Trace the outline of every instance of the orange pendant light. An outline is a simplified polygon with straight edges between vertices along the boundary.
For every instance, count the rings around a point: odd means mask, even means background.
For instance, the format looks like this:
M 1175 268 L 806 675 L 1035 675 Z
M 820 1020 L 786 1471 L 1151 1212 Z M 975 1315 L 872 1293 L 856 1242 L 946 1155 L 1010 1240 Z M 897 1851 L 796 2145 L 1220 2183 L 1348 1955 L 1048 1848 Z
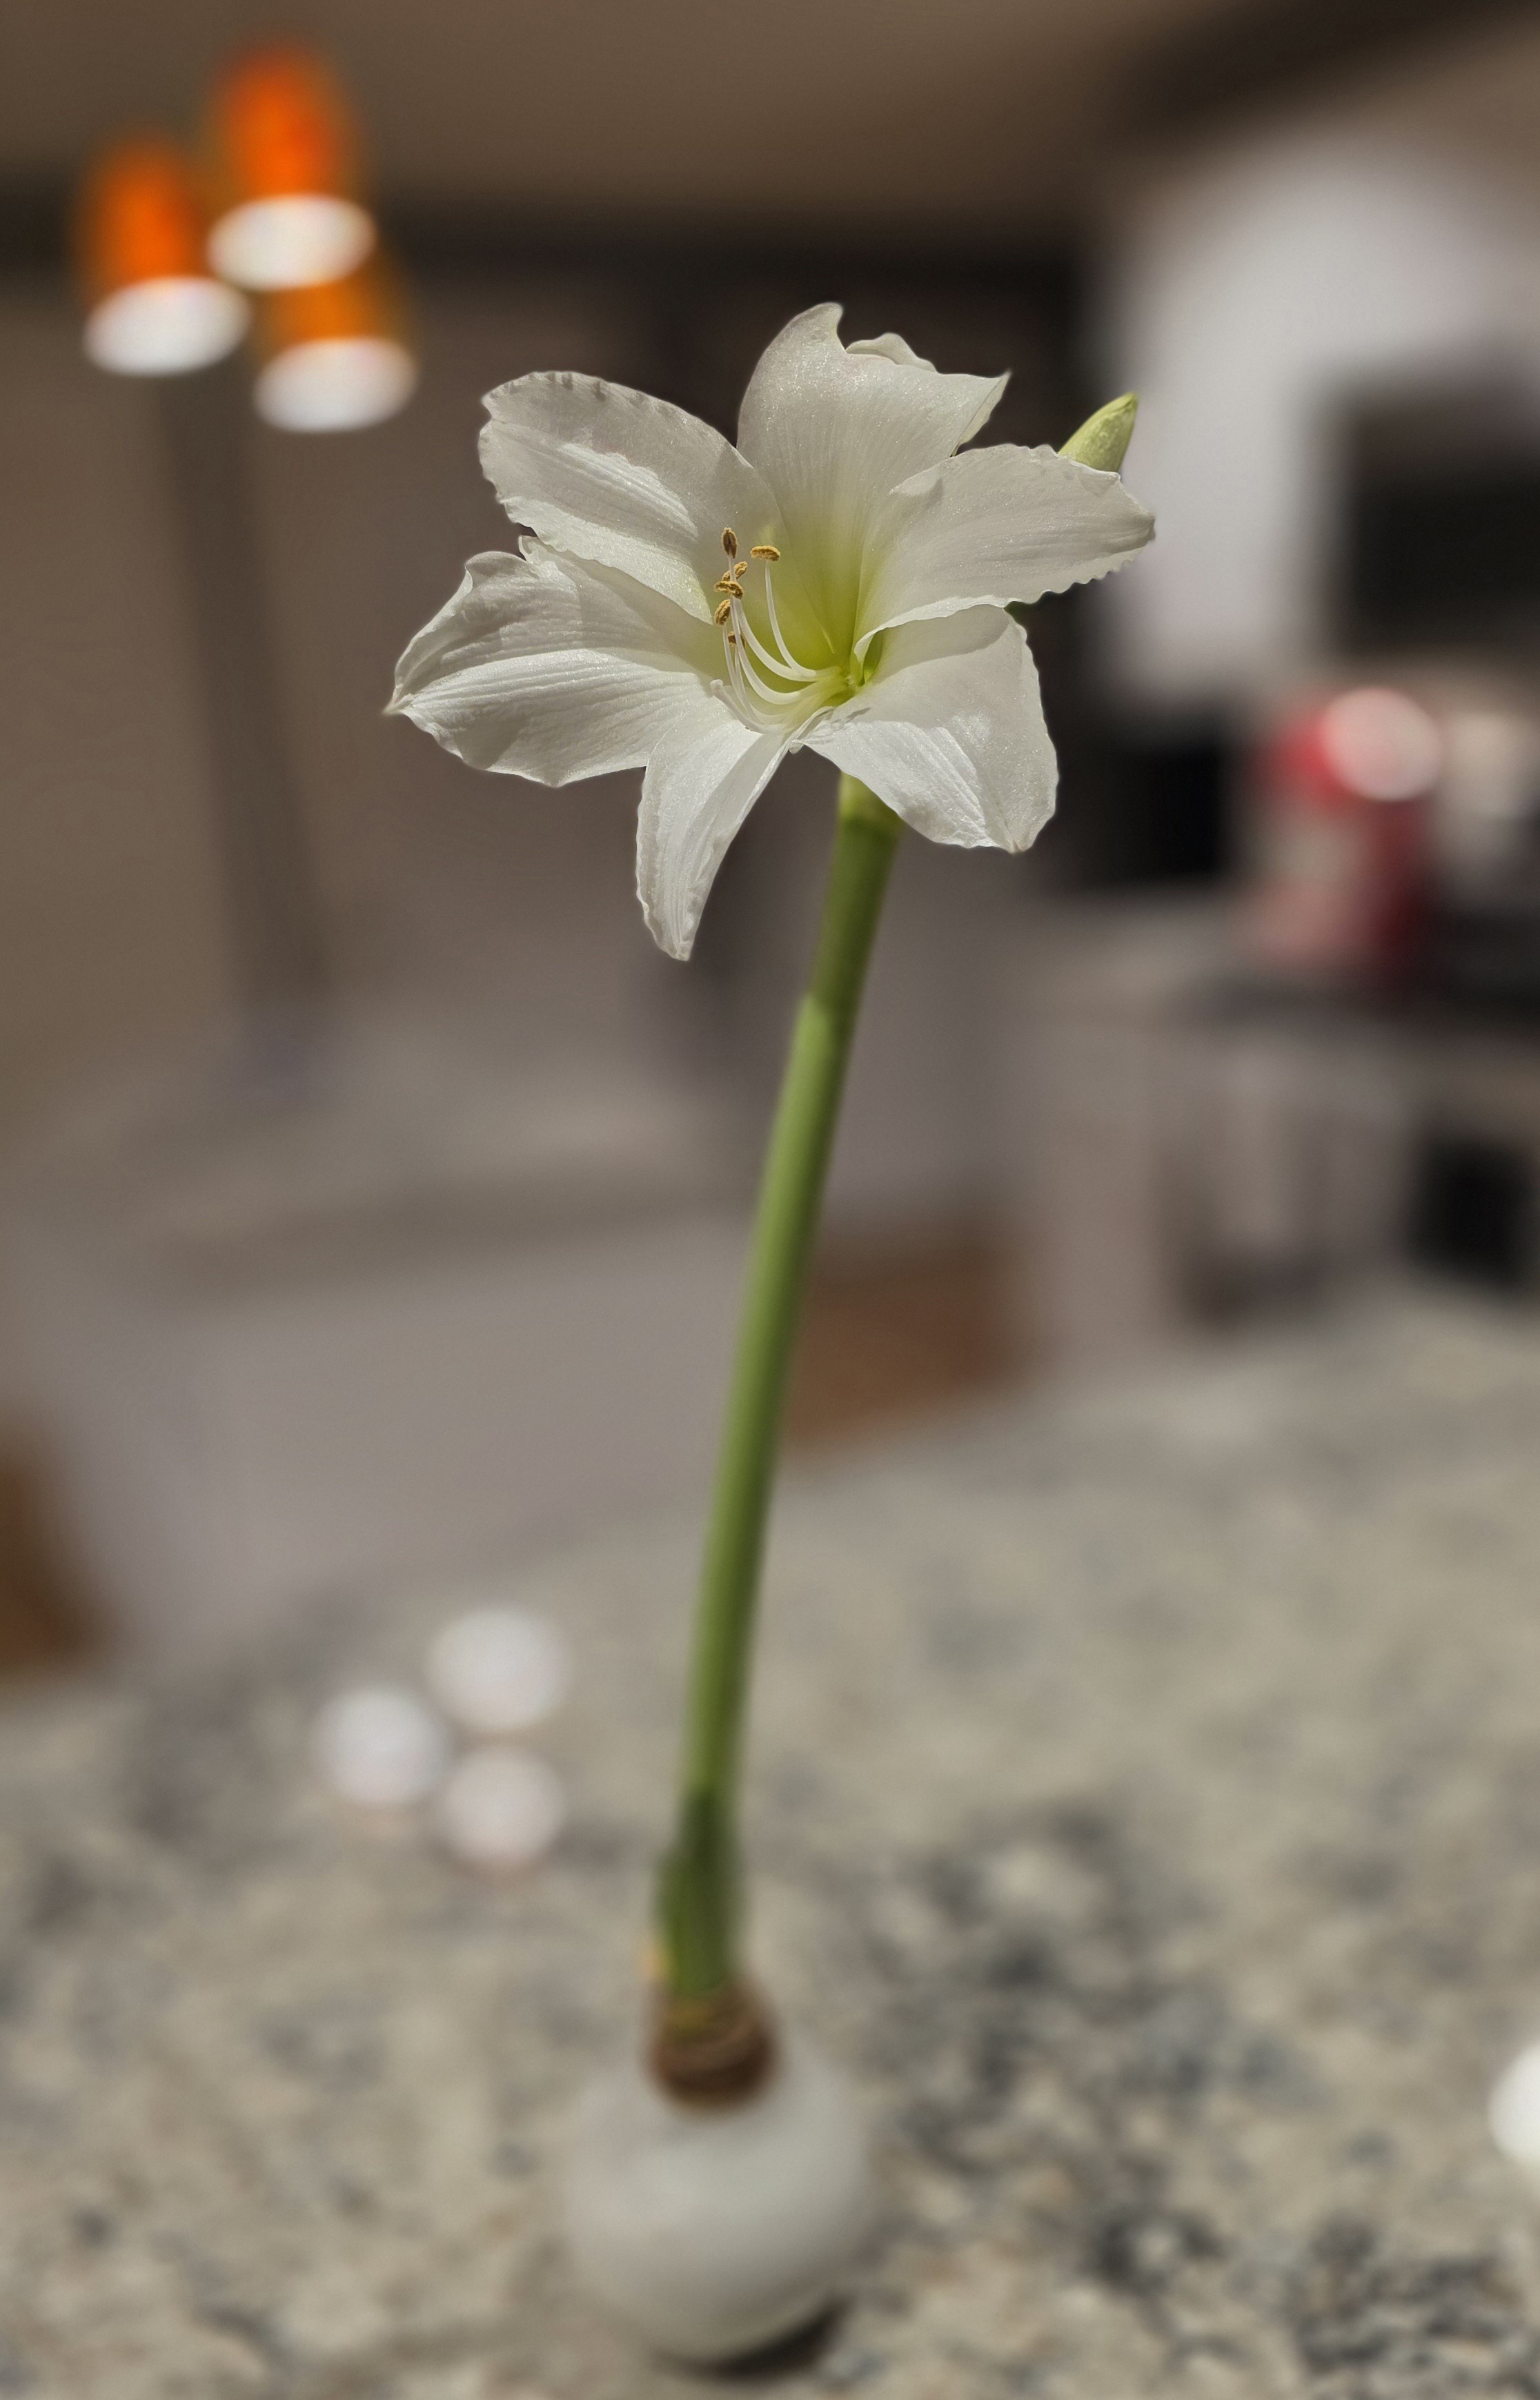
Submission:
M 402 312 L 389 279 L 376 260 L 362 271 L 331 283 L 276 293 L 266 301 L 259 325 L 259 344 L 266 356 L 253 390 L 257 411 L 268 422 L 288 430 L 315 432 L 358 429 L 383 421 L 404 406 L 418 380 L 416 360 L 404 335 Z
M 358 141 L 345 96 L 322 62 L 303 49 L 281 48 L 253 52 L 237 61 L 218 78 L 210 110 L 211 146 L 222 205 L 210 238 L 210 258 L 220 275 L 251 290 L 276 291 L 332 282 L 353 272 L 375 244 L 374 222 L 358 198 Z
M 209 271 L 206 255 L 207 220 L 192 169 L 183 154 L 166 140 L 145 139 L 117 144 L 100 157 L 82 184 L 76 214 L 76 254 L 89 308 L 83 340 L 92 362 L 114 373 L 154 375 L 180 373 L 206 366 L 234 348 L 247 329 L 251 310 L 245 297 Z

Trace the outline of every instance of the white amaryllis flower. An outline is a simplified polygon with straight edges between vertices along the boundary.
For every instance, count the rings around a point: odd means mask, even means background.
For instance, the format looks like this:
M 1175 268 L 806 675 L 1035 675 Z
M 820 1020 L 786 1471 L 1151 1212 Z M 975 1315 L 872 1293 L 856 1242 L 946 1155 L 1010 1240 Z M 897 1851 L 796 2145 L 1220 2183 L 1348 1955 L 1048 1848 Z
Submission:
M 473 557 L 457 593 L 405 650 L 392 703 L 470 764 L 553 784 L 642 765 L 637 888 L 651 930 L 667 952 L 686 958 L 724 851 L 783 757 L 809 745 L 863 782 L 921 835 L 950 844 L 1025 849 L 1052 814 L 1056 770 L 1029 649 L 1007 607 L 1102 575 L 1140 549 L 1154 528 L 1117 477 L 1042 449 L 1001 444 L 956 456 L 990 416 L 1007 379 L 940 374 L 893 334 L 844 347 L 835 306 L 800 314 L 771 343 L 754 372 L 741 412 L 738 446 L 679 409 L 625 388 L 571 374 L 527 375 L 489 394 L 481 458 L 511 519 L 530 529 L 514 553 Z

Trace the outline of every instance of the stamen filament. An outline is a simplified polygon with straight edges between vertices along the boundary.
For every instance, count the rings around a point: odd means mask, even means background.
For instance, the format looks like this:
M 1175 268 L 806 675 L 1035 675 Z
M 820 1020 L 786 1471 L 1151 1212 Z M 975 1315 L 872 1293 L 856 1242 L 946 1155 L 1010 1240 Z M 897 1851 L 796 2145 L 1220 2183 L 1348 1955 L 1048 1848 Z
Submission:
M 744 639 L 776 673 L 780 671 L 774 661 L 767 657 L 755 636 L 739 604 L 733 603 L 733 628 L 740 635 L 739 655 L 743 673 L 749 686 L 767 702 L 773 705 L 783 705 L 796 696 L 792 692 L 778 690 L 766 683 L 754 667 L 743 648 Z
M 752 697 L 743 682 L 742 650 L 734 636 L 729 634 L 725 636 L 729 676 L 735 702 L 747 721 L 760 730 L 775 730 L 777 720 L 768 719 L 764 711 Z
M 737 627 L 748 647 L 770 673 L 783 678 L 801 682 L 817 681 L 817 674 L 769 650 L 755 634 L 743 614 L 743 622 Z M 781 694 L 777 697 L 786 697 L 790 695 Z
M 767 561 L 764 570 L 764 585 L 767 609 L 772 635 L 784 661 L 782 671 L 797 680 L 816 681 L 818 673 L 798 663 L 792 655 L 780 626 L 774 598 L 770 566 Z M 767 663 L 775 663 L 768 659 Z
M 785 654 L 783 643 L 781 656 L 769 650 L 758 638 L 744 615 L 739 630 L 763 665 L 779 677 L 798 682 L 810 683 L 817 680 L 817 672 L 804 667 Z

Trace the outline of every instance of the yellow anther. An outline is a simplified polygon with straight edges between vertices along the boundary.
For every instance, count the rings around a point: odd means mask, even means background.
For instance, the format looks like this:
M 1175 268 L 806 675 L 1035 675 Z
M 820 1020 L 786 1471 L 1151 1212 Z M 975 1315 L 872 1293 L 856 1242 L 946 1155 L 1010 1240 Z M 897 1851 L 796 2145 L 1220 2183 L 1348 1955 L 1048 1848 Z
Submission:
M 714 622 L 719 627 L 726 625 L 730 618 L 733 605 L 731 598 L 723 600 L 715 614 Z
M 778 562 L 781 554 L 777 548 L 768 542 L 752 546 L 750 554 L 753 558 L 772 563 Z
M 735 568 L 724 574 L 717 581 L 714 588 L 717 591 L 729 593 L 736 597 L 743 597 L 743 587 L 738 578 L 740 570 Z
M 735 559 L 738 553 L 738 546 L 736 535 L 731 527 L 726 527 L 722 535 L 722 547 L 729 559 Z

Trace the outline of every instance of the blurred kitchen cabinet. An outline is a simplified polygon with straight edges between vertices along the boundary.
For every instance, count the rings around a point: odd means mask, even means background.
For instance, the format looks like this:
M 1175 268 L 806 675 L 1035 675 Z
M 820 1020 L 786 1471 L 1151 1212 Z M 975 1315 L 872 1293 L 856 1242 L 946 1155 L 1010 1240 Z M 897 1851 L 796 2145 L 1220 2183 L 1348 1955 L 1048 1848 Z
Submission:
M 1013 1263 L 1011 1289 L 1021 1339 L 1048 1359 L 1074 1367 L 1115 1359 L 1169 1337 L 1182 1319 L 1183 1302 L 1169 1193 L 1169 1131 L 1180 1058 L 1180 1029 L 1188 1004 L 1230 957 L 1224 913 L 1212 900 L 1152 904 L 1143 899 L 1059 903 L 1035 907 L 1001 954 L 994 1028 L 1000 1205 Z
M 1043 1350 L 1068 1366 L 1096 1365 L 1147 1349 L 1195 1319 L 1298 1297 L 1397 1257 L 1404 1245 L 1418 1133 L 1451 1062 L 1424 1031 L 1379 1010 L 1248 979 L 1227 902 L 1137 900 L 1051 907 L 1002 961 L 998 1040 L 1002 1211 L 1011 1234 L 1016 1302 Z M 1540 1097 L 1540 1043 L 1531 1051 L 1531 1076 Z

